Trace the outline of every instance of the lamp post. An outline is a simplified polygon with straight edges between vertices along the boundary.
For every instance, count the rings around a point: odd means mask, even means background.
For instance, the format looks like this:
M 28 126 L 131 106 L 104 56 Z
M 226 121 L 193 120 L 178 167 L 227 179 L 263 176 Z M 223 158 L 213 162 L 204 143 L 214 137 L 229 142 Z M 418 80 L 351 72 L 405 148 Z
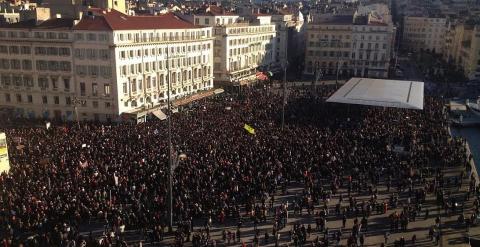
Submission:
M 169 56 L 169 47 L 167 44 L 167 58 L 166 60 L 167 64 L 166 69 L 167 67 L 167 96 L 168 118 L 168 150 L 169 154 L 168 165 L 168 230 L 171 234 L 173 225 L 173 203 L 172 182 L 172 178 L 173 174 L 172 169 L 172 162 L 173 150 L 171 136 L 171 113 L 170 90 L 170 86 L 171 78 L 169 69 L 170 65 Z
M 283 88 L 283 94 L 282 111 L 282 115 L 281 130 L 285 129 L 284 128 L 285 122 L 285 112 L 286 96 L 286 92 L 287 74 L 287 65 L 288 67 L 287 52 L 288 52 L 287 45 L 285 45 L 285 52 L 284 69 Z

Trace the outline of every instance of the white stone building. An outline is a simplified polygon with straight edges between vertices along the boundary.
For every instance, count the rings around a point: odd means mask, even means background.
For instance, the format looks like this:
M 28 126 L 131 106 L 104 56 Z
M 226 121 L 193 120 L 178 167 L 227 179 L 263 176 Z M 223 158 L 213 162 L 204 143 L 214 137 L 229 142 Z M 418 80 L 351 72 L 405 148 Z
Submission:
M 353 70 L 353 75 L 361 77 L 387 78 L 390 65 L 390 62 L 392 51 L 394 44 L 395 31 L 391 22 L 377 20 L 379 19 L 371 14 L 364 16 L 356 16 L 352 30 L 352 51 L 350 65 Z
M 75 26 L 70 19 L 70 25 L 60 29 L 58 23 L 47 24 L 51 22 L 65 22 L 67 19 L 54 19 L 29 28 L 35 31 L 29 33 L 27 29 L 14 26 L 0 29 L 0 52 L 4 52 L 5 60 L 1 69 L 0 105 L 15 108 L 19 115 L 26 117 L 39 117 L 74 120 L 76 107 L 80 120 L 118 121 L 122 113 L 144 113 L 164 104 L 167 96 L 167 85 L 170 80 L 172 99 L 184 97 L 213 87 L 213 45 L 212 28 L 196 26 L 171 14 L 160 16 L 128 16 L 114 10 L 91 9 Z M 25 59 L 17 56 L 25 51 Z M 12 45 L 12 40 L 16 40 L 16 45 Z M 30 48 L 22 48 L 24 44 Z
M 212 26 L 215 38 L 214 53 L 214 72 L 215 82 L 220 85 L 226 85 L 231 86 L 245 85 L 257 81 L 257 73 L 269 71 L 275 69 L 278 65 L 275 60 L 276 34 L 275 25 L 271 24 L 271 15 L 256 14 L 248 18 L 244 18 L 216 6 L 210 6 L 204 13 L 193 15 L 194 23 L 199 25 Z

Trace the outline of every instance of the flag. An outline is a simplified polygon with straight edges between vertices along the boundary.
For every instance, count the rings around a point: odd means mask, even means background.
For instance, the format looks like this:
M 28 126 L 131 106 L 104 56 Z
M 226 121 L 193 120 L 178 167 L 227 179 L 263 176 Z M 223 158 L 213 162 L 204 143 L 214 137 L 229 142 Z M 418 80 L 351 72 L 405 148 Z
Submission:
M 116 187 L 117 186 L 119 185 L 118 178 L 119 180 L 118 175 L 117 177 L 115 173 L 114 172 L 113 176 Z
M 253 135 L 255 135 L 255 129 L 249 125 L 247 124 L 245 124 L 244 127 L 245 130 L 249 133 Z
M 50 128 L 51 124 L 52 123 L 48 122 L 46 124 L 46 129 L 48 130 Z

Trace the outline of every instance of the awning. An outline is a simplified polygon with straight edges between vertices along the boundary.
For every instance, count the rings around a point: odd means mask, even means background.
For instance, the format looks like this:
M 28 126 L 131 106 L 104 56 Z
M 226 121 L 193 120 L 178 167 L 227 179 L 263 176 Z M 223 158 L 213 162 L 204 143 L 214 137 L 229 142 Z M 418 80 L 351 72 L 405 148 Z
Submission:
M 377 106 L 403 108 L 423 110 L 424 98 L 424 83 L 417 81 L 383 80 L 385 79 L 357 78 L 352 78 L 329 98 L 326 100 L 329 102 Z
M 158 118 L 158 119 L 163 120 L 167 119 L 167 117 L 165 113 L 164 113 L 159 109 L 152 112 L 152 114 Z
M 256 77 L 258 80 L 265 81 L 263 80 L 268 80 L 268 77 L 262 72 L 258 72 L 256 73 Z

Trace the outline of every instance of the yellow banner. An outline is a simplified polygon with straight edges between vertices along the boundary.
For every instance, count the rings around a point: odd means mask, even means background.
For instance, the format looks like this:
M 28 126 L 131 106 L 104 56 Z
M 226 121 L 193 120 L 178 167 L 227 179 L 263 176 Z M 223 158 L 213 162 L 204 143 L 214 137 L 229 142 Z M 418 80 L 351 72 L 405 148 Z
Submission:
M 253 135 L 255 135 L 255 129 L 249 125 L 247 124 L 245 124 L 244 127 L 245 130 L 249 133 Z
M 10 166 L 8 154 L 8 149 L 7 144 L 6 137 L 5 133 L 0 133 L 0 173 L 6 172 L 7 173 L 9 172 Z

